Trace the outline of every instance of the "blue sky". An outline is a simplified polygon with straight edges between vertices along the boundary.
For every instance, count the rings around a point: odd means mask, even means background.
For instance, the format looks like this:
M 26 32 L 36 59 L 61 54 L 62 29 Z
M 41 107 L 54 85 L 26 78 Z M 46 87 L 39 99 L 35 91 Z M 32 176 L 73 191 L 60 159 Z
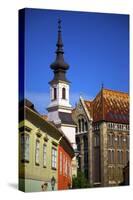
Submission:
M 78 100 L 80 95 L 86 99 L 90 99 L 94 98 L 101 88 L 101 84 L 103 83 L 105 88 L 127 92 L 129 91 L 129 15 L 93 13 L 51 10 L 35 9 L 26 9 L 25 34 L 25 97 L 32 101 L 39 112 L 46 113 L 46 108 L 50 102 L 49 95 L 49 86 L 48 82 L 53 79 L 53 73 L 49 66 L 55 59 L 55 54 L 57 38 L 57 23 L 59 16 L 62 20 L 62 34 L 65 54 L 64 55 L 66 62 L 69 63 L 70 67 L 67 73 L 67 78 L 71 81 L 70 90 L 70 101 L 73 107 Z

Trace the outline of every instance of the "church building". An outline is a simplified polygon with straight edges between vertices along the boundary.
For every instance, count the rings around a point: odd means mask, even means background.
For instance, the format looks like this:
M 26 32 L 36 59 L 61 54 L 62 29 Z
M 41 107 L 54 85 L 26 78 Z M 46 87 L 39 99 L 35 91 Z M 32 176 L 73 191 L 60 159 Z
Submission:
M 89 182 L 91 186 L 103 186 L 120 185 L 123 181 L 123 170 L 127 165 L 129 161 L 129 98 L 128 94 L 123 92 L 107 89 L 102 87 L 100 91 L 93 100 L 86 100 L 81 97 L 76 107 L 73 111 L 73 119 L 77 125 L 76 130 L 76 137 L 77 147 L 79 152 L 78 163 L 78 170 L 83 172 Z

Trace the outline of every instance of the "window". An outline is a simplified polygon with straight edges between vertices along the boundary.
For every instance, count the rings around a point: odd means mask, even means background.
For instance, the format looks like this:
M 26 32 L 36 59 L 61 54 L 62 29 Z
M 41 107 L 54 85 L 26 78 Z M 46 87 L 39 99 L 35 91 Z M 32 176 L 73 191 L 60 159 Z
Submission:
M 54 101 L 57 97 L 57 90 L 58 89 L 54 88 Z
M 72 167 L 71 162 L 70 160 L 69 167 L 69 175 L 71 178 L 71 165 Z
M 86 121 L 85 124 L 85 131 L 88 131 L 88 125 Z
M 129 149 L 129 136 L 127 134 L 126 139 L 126 148 Z
M 112 155 L 111 162 L 114 163 L 115 161 L 114 150 L 112 150 Z
M 130 152 L 126 151 L 126 163 L 128 163 L 129 159 L 129 153 Z
M 118 162 L 120 165 L 121 161 L 121 154 L 120 156 L 121 152 L 119 150 L 117 153 Z
M 63 157 L 63 173 L 65 176 L 65 154 Z
M 78 122 L 79 128 L 79 132 L 81 132 L 81 120 L 79 118 Z
M 87 150 L 88 148 L 88 139 L 87 135 L 85 135 L 83 136 L 84 146 L 84 150 Z
M 97 133 L 94 137 L 94 147 L 95 147 L 99 146 L 100 142 L 100 139 L 98 134 Z
M 108 137 L 108 145 L 112 147 L 113 143 L 113 138 L 112 134 L 109 134 Z
M 21 153 L 22 161 L 29 161 L 29 135 L 27 134 L 21 134 Z
M 123 163 L 123 155 L 124 157 L 123 151 L 119 150 L 117 153 L 118 159 L 118 163 L 121 164 Z
M 69 176 L 70 172 L 70 160 L 68 160 L 67 165 L 67 176 Z
M 39 149 L 40 151 L 39 147 L 40 149 L 40 144 L 39 140 L 36 140 L 36 144 L 35 153 L 35 162 L 38 166 L 39 164 Z
M 55 169 L 56 169 L 56 162 L 57 154 L 57 150 L 54 148 L 52 148 L 52 168 Z
M 60 152 L 60 174 L 62 174 L 62 152 Z
M 118 147 L 121 148 L 122 148 L 122 136 L 120 135 L 117 136 L 118 142 Z
M 114 155 L 114 150 L 108 150 L 108 162 L 110 163 L 114 163 L 115 158 Z
M 82 127 L 82 132 L 84 132 L 84 121 L 83 117 L 81 121 Z
M 122 150 L 121 155 L 121 164 L 125 163 L 124 162 L 124 152 Z
M 62 99 L 66 99 L 66 89 L 64 88 L 62 88 Z
M 122 148 L 122 139 L 123 139 L 121 135 L 120 137 L 120 148 Z
M 108 162 L 111 163 L 111 150 L 108 150 Z
M 45 168 L 47 163 L 46 162 L 46 145 L 44 143 L 43 148 L 43 165 Z
M 68 163 L 67 158 L 66 156 L 65 168 L 65 174 L 67 177 L 67 170 L 68 164 L 67 161 Z
M 115 135 L 112 135 L 112 143 L 113 147 L 115 147 L 115 143 L 116 139 L 115 141 Z

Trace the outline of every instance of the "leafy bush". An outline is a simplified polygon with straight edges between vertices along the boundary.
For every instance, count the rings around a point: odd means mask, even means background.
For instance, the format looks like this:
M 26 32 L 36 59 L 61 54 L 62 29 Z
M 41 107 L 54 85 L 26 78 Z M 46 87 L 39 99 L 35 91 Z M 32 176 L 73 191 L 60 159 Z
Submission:
M 90 186 L 87 179 L 85 177 L 83 172 L 78 172 L 77 174 L 77 178 L 76 176 L 73 176 L 72 181 L 72 189 L 85 188 L 91 187 Z

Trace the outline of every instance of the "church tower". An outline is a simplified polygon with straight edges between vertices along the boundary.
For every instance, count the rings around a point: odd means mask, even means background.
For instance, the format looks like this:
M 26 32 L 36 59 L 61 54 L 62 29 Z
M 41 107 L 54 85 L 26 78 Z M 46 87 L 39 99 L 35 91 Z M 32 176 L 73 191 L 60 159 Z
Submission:
M 56 52 L 56 58 L 55 60 L 50 66 L 54 73 L 54 75 L 53 79 L 49 82 L 50 86 L 50 103 L 47 109 L 48 111 L 48 120 L 54 122 L 55 125 L 63 131 L 66 136 L 70 141 L 73 147 L 76 145 L 75 138 L 75 127 L 76 127 L 72 119 L 72 107 L 69 102 L 69 86 L 70 82 L 67 80 L 66 75 L 67 70 L 69 69 L 69 65 L 65 62 L 64 58 L 64 54 L 62 38 L 61 25 L 61 21 L 59 18 L 58 23 L 58 37 L 56 47 L 57 47 Z

